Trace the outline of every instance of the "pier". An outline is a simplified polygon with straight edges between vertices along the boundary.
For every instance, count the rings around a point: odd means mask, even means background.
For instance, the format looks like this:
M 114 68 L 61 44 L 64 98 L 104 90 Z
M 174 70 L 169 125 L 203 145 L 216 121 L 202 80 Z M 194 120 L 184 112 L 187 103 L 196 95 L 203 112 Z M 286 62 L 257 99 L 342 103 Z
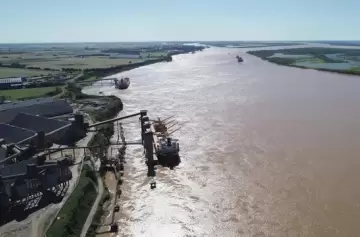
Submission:
M 110 219 L 105 223 L 91 223 L 102 230 L 97 232 L 99 234 L 110 232 L 117 232 L 118 228 L 115 218 L 115 214 L 119 211 L 121 207 L 117 205 L 118 201 L 122 194 L 121 185 L 123 181 L 122 178 L 124 174 L 126 159 L 126 149 L 128 145 L 142 146 L 144 148 L 144 152 L 147 168 L 147 176 L 153 178 L 150 184 L 150 189 L 156 188 L 156 183 L 155 179 L 156 173 L 155 167 L 158 165 L 169 166 L 164 163 L 160 162 L 157 156 L 160 145 L 160 140 L 164 137 L 169 135 L 168 130 L 168 124 L 175 125 L 171 120 L 169 124 L 164 122 L 170 118 L 168 118 L 163 121 L 157 120 L 151 120 L 147 115 L 147 110 L 143 110 L 138 113 L 133 114 L 100 122 L 92 125 L 82 124 L 87 131 L 92 131 L 101 125 L 108 123 L 117 123 L 117 131 L 118 135 L 116 143 L 111 143 L 111 145 L 121 145 L 117 148 L 110 147 L 110 154 L 103 149 L 105 153 L 100 158 L 101 163 L 99 172 L 113 172 L 116 181 L 113 198 L 110 201 Z M 140 125 L 141 141 L 126 141 L 124 130 L 120 120 L 129 119 L 134 117 L 139 117 Z M 92 147 L 81 147 L 84 148 L 101 148 L 100 146 L 94 146 Z M 158 129 L 160 125 L 162 129 Z M 170 166 L 171 170 L 174 166 Z

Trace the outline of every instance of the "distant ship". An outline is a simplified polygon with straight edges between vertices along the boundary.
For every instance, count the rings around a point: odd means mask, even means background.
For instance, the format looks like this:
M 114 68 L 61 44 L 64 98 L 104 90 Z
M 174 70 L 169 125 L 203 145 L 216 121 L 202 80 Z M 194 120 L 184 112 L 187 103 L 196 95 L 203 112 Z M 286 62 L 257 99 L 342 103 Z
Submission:
M 115 84 L 115 88 L 122 90 L 127 89 L 129 87 L 130 83 L 130 79 L 128 77 L 124 77 L 126 78 L 116 79 L 114 80 Z
M 244 61 L 243 58 L 238 55 L 236 57 L 238 62 L 243 62 Z

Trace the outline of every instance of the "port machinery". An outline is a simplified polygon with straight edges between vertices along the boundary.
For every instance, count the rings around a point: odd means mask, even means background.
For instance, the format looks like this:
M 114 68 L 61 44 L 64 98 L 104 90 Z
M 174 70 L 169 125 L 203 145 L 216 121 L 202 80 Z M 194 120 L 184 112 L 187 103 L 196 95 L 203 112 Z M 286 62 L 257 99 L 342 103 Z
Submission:
M 101 87 L 105 85 L 110 85 L 114 86 L 115 89 L 124 90 L 129 88 L 130 84 L 130 78 L 128 77 L 123 77 L 119 78 L 106 78 L 98 79 L 100 80 L 96 83 L 92 85 L 94 87 L 99 86 Z M 76 82 L 76 84 L 83 84 L 87 85 L 90 83 L 85 81 L 86 82 Z
M 179 130 L 181 128 L 169 130 L 179 123 L 173 121 L 166 121 L 175 116 L 169 117 L 163 120 L 158 119 L 156 120 L 150 120 L 145 109 L 137 113 L 122 117 L 111 119 L 94 124 L 90 125 L 85 125 L 86 129 L 88 129 L 102 125 L 108 123 L 113 123 L 118 121 L 136 116 L 140 116 L 139 120 L 141 121 L 141 142 L 128 142 L 123 139 L 121 143 L 112 143 L 112 145 L 143 145 L 145 152 L 146 163 L 148 167 L 148 176 L 155 177 L 155 166 L 160 165 L 172 169 L 180 164 L 179 148 L 179 144 L 178 140 L 170 137 L 173 133 Z
M 1 146 L 18 151 L 11 156 L 0 161 L 0 217 L 11 209 L 15 210 L 20 206 L 21 210 L 25 210 L 31 201 L 40 196 L 44 196 L 49 200 L 59 199 L 57 193 L 64 193 L 72 177 L 70 166 L 74 165 L 75 157 L 75 149 L 101 148 L 101 146 L 80 146 L 56 148 L 45 148 L 44 141 L 44 133 L 39 132 L 38 144 L 33 144 L 25 149 L 20 148 L 15 145 Z M 156 177 L 155 166 L 160 165 L 167 167 L 173 168 L 181 162 L 179 156 L 174 158 L 174 154 L 178 154 L 179 148 L 178 141 L 169 137 L 171 134 L 168 130 L 169 124 L 159 119 L 155 121 L 148 118 L 146 110 L 142 110 L 138 113 L 132 114 L 123 117 L 115 118 L 91 124 L 84 122 L 84 116 L 80 114 L 76 114 L 74 123 L 79 128 L 86 132 L 96 131 L 99 126 L 138 116 L 141 123 L 141 141 L 133 142 L 128 142 L 123 139 L 120 143 L 112 145 L 143 145 L 145 156 L 148 169 L 147 177 Z M 46 160 L 52 153 L 65 151 L 63 150 L 73 150 L 73 156 L 66 156 L 58 159 Z M 113 159 L 101 159 L 101 163 L 114 162 Z M 150 183 L 151 190 L 156 187 L 155 180 Z
M 154 177 L 156 173 L 155 168 L 156 165 L 160 165 L 172 169 L 180 164 L 180 156 L 178 155 L 179 149 L 179 143 L 177 139 L 173 139 L 169 136 L 180 129 L 180 128 L 170 131 L 168 130 L 178 124 L 174 120 L 170 121 L 166 121 L 175 116 L 169 117 L 163 120 L 158 119 L 156 120 L 150 120 L 147 114 L 147 110 L 141 110 L 140 112 L 99 122 L 92 124 L 84 123 L 84 120 L 82 116 L 75 116 L 75 120 L 84 131 L 91 132 L 96 132 L 101 125 L 118 122 L 122 120 L 138 116 L 141 124 L 141 141 L 127 141 L 123 138 L 120 143 L 119 138 L 117 143 L 112 143 L 109 145 L 143 145 L 148 170 L 147 175 L 150 177 Z M 71 147 L 56 149 L 47 149 L 49 150 L 56 151 L 68 149 L 95 149 L 97 148 L 104 151 L 107 150 L 100 145 L 95 146 Z M 107 159 L 104 154 L 101 159 L 102 165 L 110 164 L 119 165 L 117 159 Z M 119 151 L 120 153 L 123 148 L 120 148 Z

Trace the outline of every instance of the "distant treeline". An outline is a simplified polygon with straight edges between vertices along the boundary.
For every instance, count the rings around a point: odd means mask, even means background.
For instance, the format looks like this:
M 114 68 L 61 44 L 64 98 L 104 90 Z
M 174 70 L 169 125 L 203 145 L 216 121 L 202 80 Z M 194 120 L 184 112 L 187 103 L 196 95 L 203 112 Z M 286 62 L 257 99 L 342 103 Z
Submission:
M 298 48 L 294 49 L 290 49 L 270 50 L 266 50 L 252 51 L 246 52 L 252 55 L 256 56 L 271 62 L 283 65 L 290 65 L 295 63 L 299 60 L 295 56 L 294 58 L 288 57 L 271 57 L 275 54 L 278 53 L 288 55 L 308 55 L 318 59 L 322 60 L 326 63 L 338 63 L 345 62 L 342 60 L 338 60 L 327 57 L 326 54 L 336 54 L 341 52 L 343 55 L 344 51 L 335 50 L 330 52 L 326 50 L 323 49 L 325 48 Z M 360 56 L 360 49 L 358 52 Z M 349 53 L 355 53 L 350 51 L 349 51 Z
M 256 48 L 261 47 L 280 46 L 290 46 L 303 45 L 303 43 L 297 42 L 283 42 L 285 43 L 277 42 L 272 43 L 260 42 L 238 42 L 228 41 L 224 41 L 222 42 L 204 42 L 204 44 L 206 44 L 217 47 L 226 47 L 230 45 L 233 47 L 238 48 Z
M 360 56 L 360 49 L 354 49 L 332 48 L 325 48 L 315 47 L 312 47 L 308 48 L 296 48 L 288 49 L 270 50 L 266 50 L 250 51 L 247 53 L 263 58 L 269 57 L 276 53 L 279 53 L 293 55 L 312 55 L 317 57 L 317 56 L 329 54 L 342 54 L 348 56 Z
M 52 80 L 54 81 L 39 82 L 35 83 L 31 83 L 24 86 L 24 88 L 31 88 L 46 87 L 61 86 L 65 85 L 65 82 L 63 82 Z
M 202 50 L 206 47 L 198 46 L 191 46 L 182 45 L 178 46 L 169 46 L 173 50 L 179 50 L 170 53 L 166 56 L 161 57 L 156 59 L 152 59 L 141 62 L 132 63 L 121 65 L 116 66 L 107 68 L 96 68 L 84 69 L 83 72 L 88 75 L 91 74 L 92 76 L 103 77 L 108 75 L 117 73 L 130 70 L 135 68 L 152 64 L 160 62 L 171 62 L 172 60 L 172 56 L 174 55 L 188 53 Z M 115 49 L 111 49 L 109 50 L 113 50 Z M 131 50 L 127 51 L 130 52 Z
M 107 53 L 112 53 L 127 54 L 132 55 L 136 54 L 140 54 L 142 51 L 142 49 L 136 49 L 130 48 L 132 49 L 122 48 L 111 48 L 113 49 L 108 49 L 102 50 L 102 52 Z
M 75 55 L 74 57 L 80 58 L 85 57 L 102 57 L 100 56 L 106 57 L 111 55 L 108 54 L 98 53 L 95 53 L 91 54 L 83 54 Z
M 125 54 L 134 55 L 142 53 L 152 52 L 156 52 L 175 51 L 182 51 L 182 53 L 183 53 L 202 50 L 206 47 L 201 46 L 185 45 L 163 45 L 159 46 L 146 47 L 132 48 L 114 48 L 102 50 L 102 52 L 107 53 L 114 53 Z
M 73 73 L 74 72 L 78 72 L 82 71 L 82 69 L 76 68 L 62 68 L 61 70 L 64 72 Z
M 203 46 L 186 45 L 162 45 L 161 48 L 163 50 L 167 50 L 171 51 L 174 50 L 183 51 L 183 53 L 196 51 L 200 51 L 206 48 Z
M 25 68 L 28 69 L 37 70 L 52 71 L 62 71 L 60 69 L 48 68 L 43 68 L 37 67 L 29 66 Z
M 21 63 L 13 62 L 15 63 L 7 64 L 0 63 L 0 67 L 11 68 L 26 69 L 35 70 L 52 71 L 60 71 L 60 69 L 47 68 L 43 68 L 30 66 L 29 67 L 24 64 L 19 64 Z
M 360 41 L 311 41 L 317 43 L 321 43 L 333 45 L 344 46 L 360 46 Z
M 1 63 L 0 62 L 0 67 L 4 67 L 15 68 L 22 68 L 22 69 L 26 68 L 26 65 L 18 63 L 5 64 Z
M 264 60 L 280 65 L 290 66 L 293 67 L 305 69 L 311 69 L 321 71 L 353 75 L 360 75 L 360 71 L 354 70 L 340 70 L 336 69 L 314 68 L 309 68 L 304 66 L 300 66 L 295 64 L 299 58 L 271 57 L 276 53 L 280 53 L 290 55 L 310 55 L 314 57 L 322 60 L 326 63 L 341 63 L 347 60 L 338 60 L 332 59 L 326 56 L 326 54 L 341 54 L 347 56 L 360 56 L 360 50 L 356 49 L 326 48 L 297 48 L 293 49 L 269 50 L 249 51 L 246 53 L 259 57 Z
M 159 62 L 168 61 L 172 61 L 172 57 L 170 56 L 166 56 L 168 57 L 165 57 L 157 59 L 147 60 L 142 62 L 132 63 L 116 66 L 111 67 L 107 68 L 96 68 L 84 69 L 84 73 L 87 74 L 91 74 L 91 75 L 100 77 L 110 75 L 108 74 L 113 74 L 137 68 L 138 67 L 148 65 Z

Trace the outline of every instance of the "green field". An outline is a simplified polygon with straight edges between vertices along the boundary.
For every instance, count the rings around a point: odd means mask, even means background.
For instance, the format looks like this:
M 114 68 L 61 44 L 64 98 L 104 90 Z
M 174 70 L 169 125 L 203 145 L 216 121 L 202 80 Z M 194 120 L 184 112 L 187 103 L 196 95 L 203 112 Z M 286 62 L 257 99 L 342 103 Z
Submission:
M 354 67 L 349 69 L 349 71 L 356 72 L 360 72 L 360 66 L 358 67 Z
M 140 59 L 128 59 L 120 58 L 112 59 L 105 57 L 91 57 L 81 58 L 69 57 L 67 58 L 61 58 L 42 61 L 34 61 L 26 64 L 28 66 L 44 68 L 54 68 L 52 69 L 71 68 L 82 69 L 91 68 L 106 68 L 116 66 L 132 63 L 143 61 Z
M 324 63 L 326 62 L 322 59 L 316 58 L 297 58 L 296 61 L 296 63 L 301 62 L 307 62 L 315 64 L 320 63 Z
M 49 73 L 49 71 L 36 70 L 25 69 L 17 68 L 12 68 L 0 67 L 0 78 L 13 77 L 31 76 L 48 75 Z
M 5 90 L 1 90 L 0 92 L 0 96 L 4 96 L 7 98 L 5 99 L 14 100 L 20 100 L 34 98 L 48 96 L 53 96 L 61 92 L 61 91 L 60 87 L 43 87 L 39 88 L 27 88 L 23 89 Z
M 132 63 L 144 61 L 142 59 L 124 58 L 111 58 L 107 56 L 91 56 L 80 58 L 82 57 L 75 57 L 76 52 L 44 52 L 30 53 L 8 54 L 0 54 L 0 63 L 5 65 L 13 63 L 18 63 L 30 67 L 49 68 L 53 69 L 72 68 L 80 69 L 93 68 L 105 68 L 127 64 L 131 61 Z M 155 54 L 150 56 L 155 58 L 156 54 Z
M 264 60 L 281 65 L 290 66 L 313 69 L 324 71 L 332 72 L 349 74 L 354 75 L 360 75 L 360 49 L 327 48 L 323 48 L 312 47 L 308 48 L 279 49 L 275 50 L 268 50 L 248 51 L 248 53 L 261 58 Z

